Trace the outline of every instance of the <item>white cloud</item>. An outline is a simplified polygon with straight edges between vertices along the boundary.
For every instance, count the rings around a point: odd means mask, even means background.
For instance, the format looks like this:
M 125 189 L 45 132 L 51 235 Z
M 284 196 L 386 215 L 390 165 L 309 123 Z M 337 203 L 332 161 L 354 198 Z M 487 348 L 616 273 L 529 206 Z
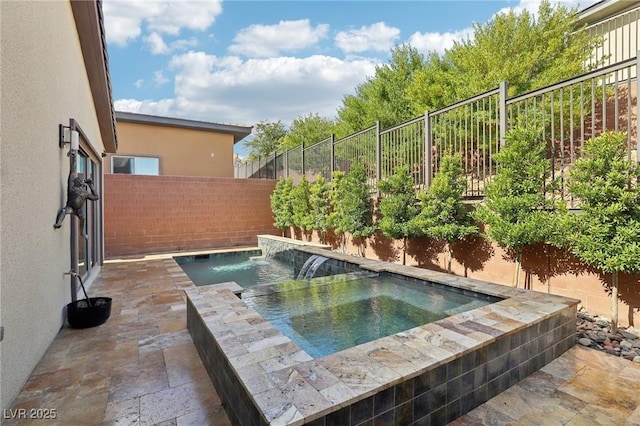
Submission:
M 195 37 L 192 37 L 188 39 L 181 39 L 171 42 L 170 46 L 170 51 L 183 50 L 185 50 L 189 48 L 197 46 L 199 42 L 198 41 Z
M 388 26 L 383 22 L 379 22 L 368 26 L 363 26 L 359 29 L 355 29 L 338 32 L 335 37 L 335 42 L 338 48 L 345 52 L 383 51 L 387 51 L 391 49 L 400 35 L 400 29 Z
M 329 25 L 325 24 L 320 24 L 313 27 L 308 19 L 288 21 L 281 21 L 275 25 L 264 25 L 256 24 L 243 29 L 237 34 L 233 41 L 234 43 L 228 47 L 229 53 L 244 55 L 250 57 L 267 57 L 276 56 L 281 53 L 286 52 L 294 52 L 311 47 L 327 36 Z
M 134 82 L 134 86 L 139 89 L 140 88 L 142 87 L 144 83 L 144 79 L 139 79 Z
M 179 50 L 186 50 L 187 48 L 197 46 L 198 40 L 194 38 L 175 40 L 168 45 L 164 42 L 163 38 L 159 33 L 154 31 L 144 38 L 144 43 L 148 45 L 151 53 L 155 55 L 166 54 Z
M 222 0 L 196 1 L 142 1 L 120 0 L 104 0 L 103 5 L 103 10 L 105 17 L 105 30 L 108 43 L 113 43 L 124 47 L 129 41 L 138 38 L 143 32 L 150 33 L 161 33 L 175 36 L 179 34 L 182 29 L 186 29 L 204 31 L 213 23 L 215 19 L 222 11 Z
M 147 45 L 149 45 L 151 53 L 154 54 L 165 54 L 169 52 L 169 48 L 164 41 L 162 37 L 159 33 L 154 31 L 146 37 L 144 40 Z
M 158 86 L 163 85 L 169 82 L 170 80 L 164 76 L 163 72 L 160 70 L 154 72 L 154 81 Z
M 172 108 L 174 103 L 174 99 L 170 99 L 157 101 L 144 100 L 142 101 L 134 99 L 122 99 L 114 101 L 114 109 L 117 111 L 140 113 L 162 116 L 175 116 L 175 113 L 172 114 Z
M 470 38 L 473 34 L 473 29 L 469 27 L 459 31 L 440 33 L 431 32 L 425 33 L 416 32 L 409 38 L 409 43 L 419 51 L 423 53 L 426 53 L 434 51 L 440 54 L 443 54 L 445 50 L 453 47 L 455 41 L 461 41 Z
M 253 125 L 261 120 L 282 120 L 287 123 L 303 114 L 314 113 L 329 117 L 334 117 L 343 97 L 375 72 L 377 61 L 363 58 L 344 60 L 332 57 L 317 55 L 304 58 L 284 57 L 243 60 L 237 56 L 217 57 L 201 52 L 191 52 L 173 57 L 170 67 L 175 71 L 175 97 L 158 101 L 127 99 L 116 100 L 115 104 L 116 110 L 189 118 L 217 122 Z

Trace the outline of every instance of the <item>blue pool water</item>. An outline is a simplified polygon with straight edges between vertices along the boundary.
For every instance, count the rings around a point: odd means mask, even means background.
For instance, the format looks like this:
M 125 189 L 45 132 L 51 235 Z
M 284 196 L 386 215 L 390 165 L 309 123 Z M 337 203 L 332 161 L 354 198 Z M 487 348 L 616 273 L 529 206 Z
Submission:
M 301 280 L 254 288 L 242 293 L 242 298 L 247 305 L 259 313 L 268 321 L 315 359 L 364 343 L 397 333 L 462 312 L 490 304 L 492 301 L 433 286 L 428 283 L 410 281 L 388 275 L 376 276 L 366 273 L 352 273 L 308 280 Z
M 199 256 L 191 256 L 175 257 L 176 261 L 196 286 L 215 284 L 234 281 L 242 287 L 247 288 L 259 285 L 276 283 L 294 279 L 294 265 L 278 259 L 262 257 L 260 250 L 238 252 L 221 253 Z

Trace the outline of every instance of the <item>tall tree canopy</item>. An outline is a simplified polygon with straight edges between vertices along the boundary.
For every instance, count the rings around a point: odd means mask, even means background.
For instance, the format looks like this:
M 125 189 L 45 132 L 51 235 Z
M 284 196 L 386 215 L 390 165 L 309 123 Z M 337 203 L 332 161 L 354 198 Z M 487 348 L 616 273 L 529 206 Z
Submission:
M 312 145 L 330 136 L 335 131 L 335 123 L 331 120 L 320 116 L 316 113 L 298 117 L 291 124 L 288 134 L 282 138 L 278 147 L 280 151 L 288 150 L 302 145 L 305 147 Z
M 510 96 L 527 92 L 565 79 L 586 72 L 585 62 L 602 39 L 589 36 L 587 32 L 576 27 L 577 11 L 560 5 L 554 6 L 547 0 L 540 3 L 537 15 L 525 10 L 518 12 L 512 10 L 499 14 L 485 24 L 474 24 L 473 34 L 469 39 L 458 42 L 441 57 L 436 54 L 429 55 L 425 67 L 416 74 L 407 91 L 415 116 L 427 110 L 433 110 L 495 88 L 503 81 L 507 81 Z
M 407 94 L 407 89 L 411 83 L 415 74 L 424 68 L 424 57 L 413 47 L 407 44 L 401 44 L 392 49 L 390 63 L 376 67 L 375 75 L 357 87 L 355 95 L 348 95 L 343 98 L 343 104 L 338 111 L 340 125 L 337 133 L 342 136 L 361 130 L 372 125 L 379 120 L 383 128 L 393 126 L 414 117 Z
M 245 143 L 245 144 L 250 150 L 249 155 L 249 159 L 255 159 L 259 157 L 265 157 L 274 153 L 277 149 L 283 138 L 287 135 L 287 131 L 286 127 L 282 121 L 280 120 L 274 122 L 262 121 L 255 125 L 255 134 L 252 140 Z

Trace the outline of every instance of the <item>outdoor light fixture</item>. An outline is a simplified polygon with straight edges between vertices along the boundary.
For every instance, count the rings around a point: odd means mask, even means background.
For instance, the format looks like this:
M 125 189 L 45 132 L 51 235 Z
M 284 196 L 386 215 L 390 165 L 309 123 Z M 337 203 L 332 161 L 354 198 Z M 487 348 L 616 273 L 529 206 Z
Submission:
M 59 147 L 63 148 L 65 144 L 70 144 L 70 149 L 76 151 L 79 149 L 79 132 L 75 130 L 71 130 L 70 126 L 65 126 L 61 124 L 59 126 Z

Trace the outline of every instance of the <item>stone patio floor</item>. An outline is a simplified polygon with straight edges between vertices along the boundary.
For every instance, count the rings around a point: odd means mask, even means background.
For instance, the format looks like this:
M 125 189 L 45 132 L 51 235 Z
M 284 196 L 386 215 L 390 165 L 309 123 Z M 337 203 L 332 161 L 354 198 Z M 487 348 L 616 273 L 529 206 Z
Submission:
M 1 423 L 5 425 L 215 425 L 230 425 L 229 421 L 187 331 L 184 289 L 194 285 L 169 256 L 150 256 L 145 258 L 106 262 L 89 292 L 90 296 L 113 297 L 111 316 L 106 323 L 97 327 L 80 330 L 63 327 L 8 410 L 4 410 Z M 577 345 L 553 362 L 506 391 L 458 419 L 452 425 L 640 425 L 640 365 Z M 55 420 L 17 419 L 21 409 L 27 414 L 32 409 L 55 410 Z

